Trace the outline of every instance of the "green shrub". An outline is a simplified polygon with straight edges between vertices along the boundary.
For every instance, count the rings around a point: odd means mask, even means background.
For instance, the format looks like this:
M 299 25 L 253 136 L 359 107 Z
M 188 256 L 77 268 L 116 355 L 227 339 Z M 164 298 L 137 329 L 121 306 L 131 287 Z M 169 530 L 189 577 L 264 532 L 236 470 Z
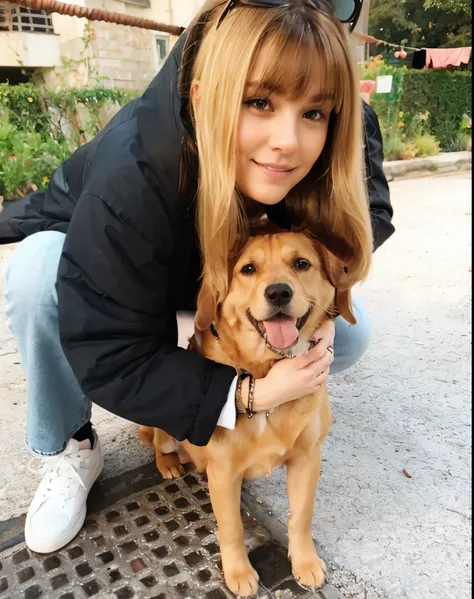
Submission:
M 397 144 L 396 140 L 399 136 L 399 112 L 402 110 L 401 105 L 401 97 L 403 86 L 403 82 L 406 69 L 395 68 L 377 57 L 373 57 L 364 64 L 361 73 L 361 79 L 371 80 L 376 81 L 378 76 L 382 76 L 391 75 L 393 79 L 391 92 L 382 94 L 374 92 L 371 96 L 371 106 L 375 111 L 380 122 L 382 132 L 384 139 L 384 146 L 387 143 Z
M 0 114 L 6 113 L 10 121 L 17 129 L 34 130 L 39 131 L 49 125 L 49 117 L 44 102 L 44 97 L 39 89 L 26 84 L 12 85 L 4 83 L 0 83 Z
M 32 190 L 45 188 L 54 170 L 84 142 L 96 135 L 105 123 L 101 122 L 100 109 L 108 104 L 123 105 L 138 94 L 123 90 L 97 88 L 79 89 L 65 88 L 56 92 L 27 84 L 12 86 L 8 84 L 0 84 L 0 195 L 9 200 L 17 199 Z M 65 130 L 64 123 L 68 123 L 69 132 Z
M 71 155 L 71 150 L 66 141 L 59 142 L 50 137 L 44 137 L 34 130 L 17 129 L 3 116 L 0 120 L 0 188 L 0 195 L 4 195 L 6 200 L 16 199 L 31 191 L 45 188 L 54 170 Z
M 423 157 L 433 156 L 439 154 L 440 150 L 440 146 L 437 140 L 433 135 L 426 133 L 415 137 L 410 140 L 416 149 L 416 156 Z
M 429 116 L 426 123 L 427 131 L 435 136 L 443 150 L 453 150 L 458 148 L 458 133 L 463 118 L 463 114 L 471 112 L 472 96 L 472 73 L 461 71 L 433 70 L 419 70 L 407 69 L 404 75 L 401 102 L 402 109 L 408 118 L 420 113 L 428 113 Z
M 398 68 L 388 65 L 378 57 L 365 62 L 361 72 L 361 78 L 375 80 L 380 75 L 393 75 L 392 91 L 388 94 L 372 93 L 371 104 L 379 118 L 385 147 L 388 144 L 397 145 L 396 137 L 401 137 L 402 142 L 409 143 L 415 138 L 426 133 L 435 137 L 443 151 L 456 151 L 464 148 L 467 144 L 460 131 L 464 116 L 471 114 L 472 92 L 472 72 L 439 70 L 417 70 L 404 67 Z
M 401 138 L 398 134 L 394 134 L 385 138 L 384 143 L 384 154 L 385 160 L 401 160 L 405 149 L 405 145 Z

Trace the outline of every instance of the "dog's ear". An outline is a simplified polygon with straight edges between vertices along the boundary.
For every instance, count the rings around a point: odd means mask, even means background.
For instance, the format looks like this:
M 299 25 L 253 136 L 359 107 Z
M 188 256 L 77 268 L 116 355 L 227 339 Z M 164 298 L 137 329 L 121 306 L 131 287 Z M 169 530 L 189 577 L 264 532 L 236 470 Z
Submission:
M 347 266 L 344 262 L 320 243 L 315 242 L 322 260 L 322 264 L 329 281 L 336 288 L 335 301 L 335 307 L 337 311 L 345 320 L 351 324 L 356 324 L 356 319 L 352 310 L 351 289 L 352 285 L 349 270 Z
M 199 331 L 203 331 L 209 328 L 216 318 L 218 304 L 217 291 L 213 291 L 204 278 L 197 299 L 197 310 L 195 316 L 195 328 Z
M 345 320 L 351 324 L 355 325 L 357 322 L 352 309 L 351 289 L 340 290 L 336 288 L 335 302 L 336 308 L 338 312 Z

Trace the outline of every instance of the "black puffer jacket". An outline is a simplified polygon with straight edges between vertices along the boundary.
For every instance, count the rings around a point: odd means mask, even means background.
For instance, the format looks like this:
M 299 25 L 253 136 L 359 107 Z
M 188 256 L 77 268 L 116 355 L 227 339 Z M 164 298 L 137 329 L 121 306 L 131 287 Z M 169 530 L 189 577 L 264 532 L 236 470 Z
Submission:
M 39 231 L 53 230 L 67 233 L 57 279 L 60 333 L 63 349 L 84 392 L 93 402 L 122 417 L 138 423 L 162 428 L 179 440 L 186 438 L 199 446 L 207 443 L 215 427 L 235 372 L 232 368 L 217 364 L 177 347 L 176 310 L 194 308 L 201 265 L 197 244 L 193 204 L 178 197 L 178 179 L 180 147 L 183 134 L 177 85 L 177 71 L 184 42 L 182 35 L 163 67 L 144 94 L 124 107 L 95 139 L 80 148 L 54 174 L 46 191 L 34 193 L 8 205 L 0 215 L 0 243 L 14 242 Z M 367 171 L 376 247 L 393 233 L 388 186 L 382 170 L 381 136 L 375 113 L 365 104 Z

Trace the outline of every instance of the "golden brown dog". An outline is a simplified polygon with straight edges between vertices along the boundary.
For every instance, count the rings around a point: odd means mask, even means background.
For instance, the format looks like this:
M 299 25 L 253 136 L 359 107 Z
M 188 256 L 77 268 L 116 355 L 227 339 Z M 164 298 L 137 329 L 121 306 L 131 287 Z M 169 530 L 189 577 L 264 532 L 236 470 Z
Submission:
M 325 565 L 316 552 L 311 532 L 314 499 L 320 471 L 321 445 L 330 428 L 331 416 L 326 387 L 324 384 L 317 393 L 279 406 L 271 414 L 257 413 L 252 419 L 243 414 L 238 416 L 235 431 L 217 427 L 207 447 L 196 447 L 187 442 L 179 443 L 159 429 L 140 427 L 140 440 L 155 448 L 157 467 L 165 478 L 180 476 L 184 471 L 181 465 L 192 461 L 199 471 L 207 471 L 211 501 L 217 524 L 225 581 L 230 590 L 240 596 L 252 596 L 258 591 L 258 576 L 248 560 L 240 511 L 241 480 L 269 475 L 275 467 L 286 465 L 290 515 L 288 529 L 289 549 L 294 577 L 302 586 L 313 589 L 321 587 L 325 580 Z M 284 232 L 253 237 L 244 248 L 234 267 L 227 297 L 218 306 L 204 280 L 198 299 L 195 323 L 196 331 L 190 346 L 212 360 L 249 371 L 257 378 L 264 377 L 277 360 L 308 352 L 310 335 L 326 320 L 340 314 L 350 322 L 355 323 L 351 308 L 349 284 L 344 265 L 319 242 L 301 233 Z

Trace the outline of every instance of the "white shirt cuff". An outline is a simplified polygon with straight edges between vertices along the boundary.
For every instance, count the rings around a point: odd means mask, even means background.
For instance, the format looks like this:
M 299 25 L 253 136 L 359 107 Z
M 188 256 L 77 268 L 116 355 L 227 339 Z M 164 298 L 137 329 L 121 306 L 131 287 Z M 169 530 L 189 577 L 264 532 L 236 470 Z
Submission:
M 238 377 L 236 376 L 233 380 L 229 389 L 227 401 L 222 410 L 218 420 L 217 425 L 231 430 L 235 430 L 236 421 L 236 417 L 235 396 Z

